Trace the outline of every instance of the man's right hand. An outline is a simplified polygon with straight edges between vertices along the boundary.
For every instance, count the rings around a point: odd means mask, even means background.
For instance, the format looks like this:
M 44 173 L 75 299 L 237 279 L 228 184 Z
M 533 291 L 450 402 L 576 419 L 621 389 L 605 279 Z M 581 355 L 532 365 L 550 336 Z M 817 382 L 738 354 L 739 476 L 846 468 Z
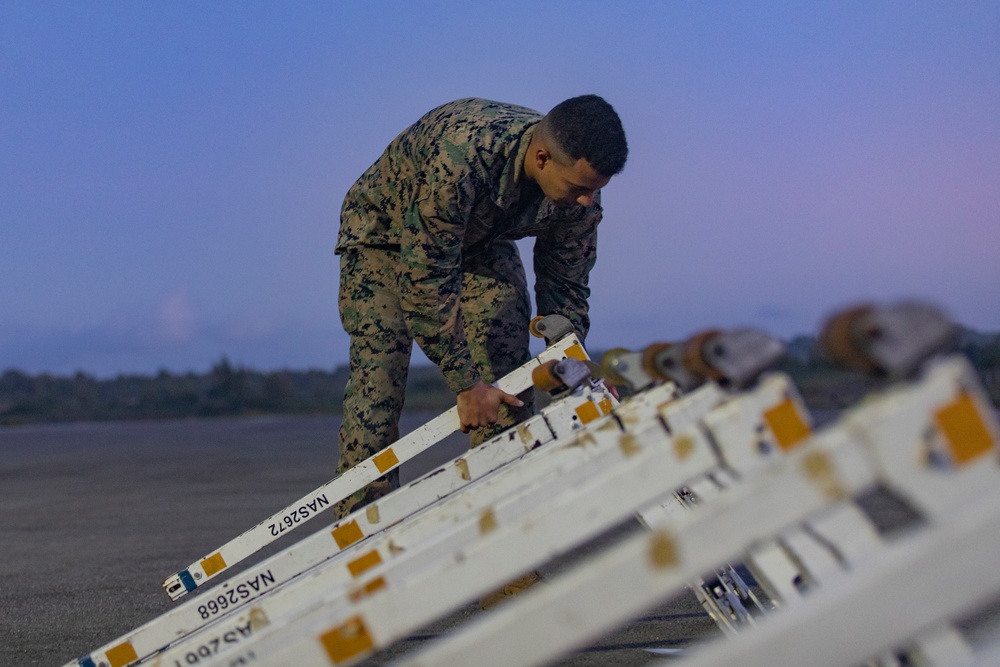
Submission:
M 461 431 L 466 433 L 475 428 L 495 423 L 499 417 L 499 407 L 501 403 L 516 407 L 521 407 L 525 404 L 517 397 L 481 381 L 471 387 L 459 393 L 457 397 L 457 407 Z

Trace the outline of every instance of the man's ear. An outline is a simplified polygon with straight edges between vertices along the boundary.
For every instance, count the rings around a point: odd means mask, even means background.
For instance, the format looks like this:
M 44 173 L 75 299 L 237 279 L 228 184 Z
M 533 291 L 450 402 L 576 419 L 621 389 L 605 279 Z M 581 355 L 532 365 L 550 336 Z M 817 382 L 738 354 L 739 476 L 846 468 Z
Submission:
M 547 164 L 552 161 L 552 156 L 546 147 L 538 147 L 534 154 L 535 166 L 540 170 L 544 169 Z

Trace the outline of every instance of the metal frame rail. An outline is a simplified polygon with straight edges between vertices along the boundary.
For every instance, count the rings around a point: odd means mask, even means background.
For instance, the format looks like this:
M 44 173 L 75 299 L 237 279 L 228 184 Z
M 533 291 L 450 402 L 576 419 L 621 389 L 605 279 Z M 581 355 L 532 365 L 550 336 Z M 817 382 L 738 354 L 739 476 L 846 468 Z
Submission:
M 381 516 L 373 513 L 373 507 L 347 517 L 327 530 L 314 534 L 213 588 L 129 633 L 68 664 L 75 667 L 121 667 L 145 659 L 228 612 L 241 607 L 328 558 L 350 544 L 403 519 L 449 490 L 439 484 L 449 478 L 457 485 L 479 477 L 553 438 L 549 424 L 559 429 L 576 427 L 609 411 L 613 400 L 605 393 L 598 398 L 581 401 L 577 395 L 576 410 L 567 410 L 563 401 L 558 401 L 527 423 L 501 435 L 404 487 L 380 502 Z M 276 517 L 292 517 L 289 530 L 318 515 L 321 511 L 458 430 L 457 416 L 452 408 L 386 449 L 282 510 L 197 563 L 193 575 L 190 567 L 167 580 L 184 575 L 193 584 L 200 568 L 202 575 L 195 589 L 237 563 L 229 547 L 240 553 L 239 561 L 277 538 L 267 526 L 280 522 Z M 517 393 L 532 385 L 531 374 L 543 364 L 562 359 L 587 359 L 586 353 L 574 333 L 552 342 L 540 355 L 496 383 L 507 392 Z M 433 484 L 417 484 L 445 468 L 457 471 Z M 246 627 L 230 640 L 240 640 L 252 630 Z M 225 568 L 213 570 L 211 564 L 228 560 Z M 188 588 L 183 586 L 173 599 L 186 595 Z M 212 575 L 204 575 L 206 564 Z
M 576 447 L 591 441 L 602 444 L 607 453 L 604 466 L 583 483 L 574 482 L 543 505 L 521 514 L 508 509 L 518 501 L 510 497 L 479 514 L 475 521 L 479 529 L 477 539 L 420 570 L 394 577 L 375 568 L 345 594 L 335 594 L 301 614 L 270 626 L 236 650 L 206 664 L 350 664 L 483 593 L 620 523 L 691 479 L 705 475 L 721 465 L 714 445 L 697 423 L 700 416 L 690 405 L 718 388 L 709 384 L 661 407 L 657 415 L 623 433 L 617 428 L 589 429 L 577 438 Z M 726 401 L 723 406 L 735 402 L 743 406 L 730 412 L 734 419 L 745 421 L 749 429 L 732 429 L 733 447 L 759 447 L 762 436 L 778 448 L 767 418 L 786 427 L 788 419 L 797 422 L 796 431 L 805 428 L 794 402 L 794 389 L 785 376 L 774 374 L 763 379 L 755 389 Z
M 998 427 L 973 370 L 961 356 L 930 364 L 921 380 L 902 383 L 859 406 L 788 455 L 735 486 L 687 518 L 661 524 L 650 534 L 628 539 L 564 575 L 399 661 L 401 665 L 462 664 L 538 665 L 588 643 L 680 589 L 686 581 L 718 563 L 741 558 L 785 532 L 822 518 L 857 495 L 882 483 L 923 513 L 927 526 L 881 551 L 879 558 L 855 563 L 856 571 L 843 579 L 851 585 L 819 587 L 784 613 L 776 613 L 731 641 L 713 644 L 696 664 L 852 664 L 892 649 L 923 628 L 939 626 L 957 610 L 999 590 L 996 571 L 988 572 L 998 552 L 994 528 L 1000 470 L 997 459 Z M 885 613 L 882 630 L 855 644 L 852 632 L 876 625 L 867 605 L 873 581 L 895 569 L 880 565 L 891 561 L 903 573 L 913 562 L 910 574 L 938 574 L 932 610 L 912 576 L 898 575 L 876 595 Z M 824 610 L 824 623 L 840 615 L 844 630 L 830 631 L 801 612 L 814 604 Z M 964 552 L 948 566 L 944 553 Z M 852 604 L 819 601 L 833 599 L 858 601 Z M 883 626 L 898 624 L 895 634 Z M 741 648 L 753 644 L 752 656 Z M 792 649 L 804 651 L 787 658 Z M 842 650 L 850 643 L 850 657 Z

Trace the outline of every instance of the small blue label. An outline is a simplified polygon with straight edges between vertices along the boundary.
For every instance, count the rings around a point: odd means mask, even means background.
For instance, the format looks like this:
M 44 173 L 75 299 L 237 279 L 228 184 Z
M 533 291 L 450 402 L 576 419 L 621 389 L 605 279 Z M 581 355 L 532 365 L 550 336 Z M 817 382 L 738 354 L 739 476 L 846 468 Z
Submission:
M 190 574 L 188 570 L 184 570 L 178 574 L 180 581 L 184 585 L 187 592 L 194 591 L 197 587 L 197 586 L 193 578 Z

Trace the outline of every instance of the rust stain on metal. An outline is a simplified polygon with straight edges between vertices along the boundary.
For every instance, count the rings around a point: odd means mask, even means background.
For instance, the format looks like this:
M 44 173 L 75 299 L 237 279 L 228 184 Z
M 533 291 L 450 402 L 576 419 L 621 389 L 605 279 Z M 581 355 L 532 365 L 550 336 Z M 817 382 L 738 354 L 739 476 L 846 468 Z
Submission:
M 479 522 L 479 530 L 481 535 L 485 535 L 496 529 L 498 524 L 492 508 L 489 508 L 480 515 Z
M 633 433 L 623 433 L 619 440 L 619 446 L 626 457 L 630 457 L 636 454 L 641 450 L 641 446 Z
M 650 536 L 649 549 L 649 553 L 650 561 L 654 568 L 660 569 L 674 567 L 678 565 L 679 561 L 678 553 L 676 545 L 672 535 L 665 531 L 656 531 Z
M 842 484 L 837 475 L 835 467 L 827 454 L 822 451 L 814 451 L 809 453 L 803 458 L 802 465 L 805 474 L 813 483 L 817 485 L 825 497 L 830 500 L 840 500 L 846 495 Z
M 268 626 L 269 624 L 269 619 L 265 611 L 259 607 L 253 607 L 249 613 L 249 618 L 252 630 L 256 631 Z
M 675 454 L 678 460 L 683 461 L 691 455 L 695 448 L 694 440 L 689 435 L 680 435 L 674 439 L 674 444 Z

